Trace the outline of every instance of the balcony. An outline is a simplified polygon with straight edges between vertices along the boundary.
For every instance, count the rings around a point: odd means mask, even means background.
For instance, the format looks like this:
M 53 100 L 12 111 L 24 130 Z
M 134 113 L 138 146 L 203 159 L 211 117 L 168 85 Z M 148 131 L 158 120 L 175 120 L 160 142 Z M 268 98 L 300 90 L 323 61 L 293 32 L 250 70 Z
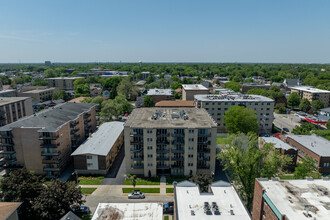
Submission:
M 184 165 L 182 164 L 173 164 L 172 163 L 171 168 L 184 168 Z
M 41 146 L 41 148 L 56 148 L 61 145 L 59 143 L 55 144 L 47 144 L 43 143 L 39 146 Z
M 47 172 L 48 171 L 59 171 L 62 169 L 59 167 L 51 167 L 53 168 L 49 167 L 44 167 L 43 170 Z
M 131 152 L 139 152 L 143 151 L 143 148 L 131 148 L 131 150 L 130 148 Z
M 2 167 L 5 169 L 20 169 L 24 167 L 20 165 L 17 165 L 15 162 L 15 164 L 7 164 Z
M 131 140 L 130 143 L 132 145 L 139 145 L 143 144 L 143 140 Z
M 198 133 L 198 136 L 201 137 L 211 137 L 211 133 L 206 134 L 202 134 Z
M 210 153 L 210 149 L 208 148 L 198 148 L 197 152 L 204 153 Z
M 171 153 L 184 153 L 184 148 L 172 148 L 171 151 Z
M 157 156 L 156 158 L 157 160 L 161 160 L 165 161 L 169 160 L 169 157 L 167 156 Z
M 167 140 L 158 140 L 157 139 L 156 144 L 167 145 L 169 144 L 169 141 Z
M 15 154 L 15 150 L 9 150 L 3 149 L 5 150 L 0 150 L 0 154 Z
M 71 121 L 70 123 L 71 127 L 74 127 L 79 124 L 79 121 Z
M 171 157 L 171 160 L 174 161 L 184 161 L 184 157 Z
M 156 151 L 158 153 L 168 153 L 169 151 L 169 149 L 165 149 L 157 148 Z
M 172 136 L 175 137 L 183 137 L 186 135 L 183 133 L 172 133 Z
M 169 165 L 163 164 L 157 164 L 157 169 L 168 169 L 169 167 Z
M 42 151 L 41 154 L 41 156 L 59 156 L 61 153 L 61 151 L 56 151 L 50 152 Z
M 184 145 L 184 140 L 179 140 L 181 141 L 175 140 L 173 140 L 172 143 L 174 145 Z
M 17 160 L 16 157 L 11 157 L 13 158 L 9 157 L 2 157 L 4 158 L 0 158 L 0 164 L 2 161 L 2 163 L 6 162 L 15 161 Z
M 0 135 L 0 138 L 13 138 L 13 135 L 11 134 L 7 135 L 9 134 L 2 134 L 4 135 Z
M 134 132 L 129 134 L 131 135 L 129 136 L 142 137 L 143 137 L 143 133 L 140 133 Z
M 59 135 L 55 135 L 57 136 L 42 136 L 38 138 L 41 140 L 55 140 L 59 138 Z
M 86 124 L 92 121 L 90 120 L 92 119 L 86 119 L 88 120 L 84 120 L 85 125 Z
M 210 169 L 210 165 L 197 165 L 197 169 Z
M 143 169 L 144 168 L 144 164 L 133 164 L 131 167 L 131 168 L 136 169 Z
M 85 113 L 84 116 L 85 119 L 90 117 L 92 115 L 89 113 Z
M 15 144 L 11 143 L 0 143 L 0 146 L 13 146 Z
M 142 161 L 143 159 L 143 157 L 141 156 L 133 156 L 130 158 L 134 161 Z
M 166 134 L 162 133 L 156 133 L 156 136 L 163 137 L 169 137 L 170 133 L 164 133 Z
M 73 130 L 72 128 L 70 133 L 73 134 L 77 133 L 79 130 L 78 128 L 74 128 Z
M 197 160 L 206 161 L 210 161 L 210 157 L 209 156 L 205 156 L 203 157 L 198 157 Z
M 79 139 L 80 137 L 80 135 L 74 134 L 71 139 L 73 141 L 75 141 Z
M 201 144 L 210 145 L 210 142 L 212 141 L 206 140 L 198 140 L 198 144 Z
M 87 124 L 85 126 L 85 130 L 87 130 L 91 129 L 92 126 Z

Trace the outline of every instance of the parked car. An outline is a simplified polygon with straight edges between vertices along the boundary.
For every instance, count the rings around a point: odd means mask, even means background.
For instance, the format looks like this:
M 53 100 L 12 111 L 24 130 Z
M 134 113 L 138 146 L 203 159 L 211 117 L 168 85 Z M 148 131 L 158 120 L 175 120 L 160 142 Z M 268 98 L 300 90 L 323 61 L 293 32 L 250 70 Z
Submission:
M 168 202 L 170 203 L 165 203 L 163 206 L 163 214 L 169 214 L 173 215 L 174 211 L 174 202 Z
M 145 197 L 144 193 L 138 191 L 134 191 L 134 192 L 128 194 L 128 198 L 131 199 L 144 199 Z
M 73 207 L 72 210 L 75 214 L 82 216 L 83 215 L 87 215 L 91 214 L 91 212 L 89 208 L 90 207 L 85 206 L 76 206 L 78 207 Z
M 288 128 L 284 128 L 282 129 L 286 132 L 290 132 Z

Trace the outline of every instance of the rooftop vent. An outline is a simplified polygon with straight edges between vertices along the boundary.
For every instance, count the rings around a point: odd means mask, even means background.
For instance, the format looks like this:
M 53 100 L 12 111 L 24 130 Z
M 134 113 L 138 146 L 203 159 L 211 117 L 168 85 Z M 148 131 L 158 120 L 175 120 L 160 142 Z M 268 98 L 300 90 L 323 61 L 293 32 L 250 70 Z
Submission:
M 231 208 L 230 213 L 231 215 L 235 215 L 233 210 Z

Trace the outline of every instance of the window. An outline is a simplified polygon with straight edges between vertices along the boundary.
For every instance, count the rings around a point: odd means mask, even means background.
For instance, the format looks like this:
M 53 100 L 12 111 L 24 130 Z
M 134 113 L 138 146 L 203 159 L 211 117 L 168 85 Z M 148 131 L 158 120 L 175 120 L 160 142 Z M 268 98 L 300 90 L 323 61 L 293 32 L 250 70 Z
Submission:
M 193 129 L 189 129 L 189 134 L 194 134 L 194 130 Z
M 150 129 L 148 129 L 147 132 L 147 134 L 152 134 L 152 130 Z
M 87 159 L 92 159 L 92 156 L 86 156 Z
M 189 153 L 188 158 L 193 158 L 193 156 L 194 155 L 190 154 Z
M 148 154 L 148 158 L 152 158 L 153 155 L 152 154 Z
M 188 163 L 188 166 L 193 166 L 193 163 Z
M 195 148 L 193 146 L 189 146 L 188 149 L 189 150 L 193 150 Z
M 152 163 L 148 163 L 148 167 L 152 167 Z
M 270 105 L 270 103 L 267 103 L 267 105 Z
M 194 140 L 194 138 L 189 138 L 189 142 L 193 142 Z
M 270 108 L 267 108 L 267 110 L 270 110 Z
M 206 108 L 207 112 L 209 109 L 210 108 Z
M 218 111 L 221 111 L 221 108 L 218 108 Z
M 221 113 L 217 113 L 217 115 L 221 115 Z
M 226 111 L 229 109 L 227 108 L 223 109 Z
M 152 142 L 152 138 L 147 138 L 147 142 Z
M 214 111 L 214 108 L 211 109 Z
M 148 150 L 152 150 L 152 146 L 148 146 L 147 149 Z
M 209 105 L 209 103 L 207 102 L 204 104 Z
M 258 103 L 255 103 L 255 105 L 258 105 Z

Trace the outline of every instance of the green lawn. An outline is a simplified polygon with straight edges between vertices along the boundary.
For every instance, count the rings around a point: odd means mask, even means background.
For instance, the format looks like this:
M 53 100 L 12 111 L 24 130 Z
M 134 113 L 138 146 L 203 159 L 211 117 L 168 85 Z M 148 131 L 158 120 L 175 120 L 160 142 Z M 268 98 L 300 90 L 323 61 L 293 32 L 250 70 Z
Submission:
M 217 145 L 226 144 L 230 144 L 231 143 L 231 139 L 228 137 L 217 137 L 216 141 Z
M 166 188 L 166 193 L 174 193 L 174 188 Z
M 82 194 L 89 195 L 93 193 L 97 188 L 81 188 L 81 190 Z
M 164 220 L 169 220 L 169 216 L 164 216 Z
M 147 178 L 145 179 L 141 178 L 137 178 L 136 181 L 136 185 L 160 185 L 160 178 L 158 177 L 150 177 L 152 178 Z M 124 182 L 124 185 L 132 185 L 132 179 L 130 178 L 126 178 Z
M 99 177 L 79 177 L 78 180 L 78 184 L 81 185 L 100 185 L 104 178 L 103 176 Z
M 84 215 L 83 217 L 82 215 L 82 220 L 91 220 L 92 216 L 93 215 Z
M 166 185 L 173 185 L 173 183 L 174 181 L 179 182 L 186 180 L 187 180 L 190 178 L 186 176 L 169 176 L 167 177 L 166 178 Z
M 160 193 L 160 188 L 135 188 L 135 190 L 139 190 L 140 192 L 147 193 Z M 122 189 L 123 193 L 131 193 L 133 190 L 133 188 L 124 188 Z

